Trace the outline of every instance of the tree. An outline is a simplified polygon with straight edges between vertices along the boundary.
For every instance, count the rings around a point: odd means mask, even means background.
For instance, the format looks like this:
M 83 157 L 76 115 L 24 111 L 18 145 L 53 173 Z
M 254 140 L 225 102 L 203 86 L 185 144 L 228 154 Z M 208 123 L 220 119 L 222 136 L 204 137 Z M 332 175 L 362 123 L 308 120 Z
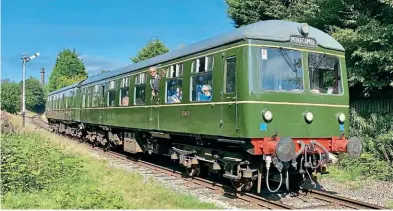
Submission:
M 33 77 L 29 77 L 26 81 L 25 83 L 26 87 L 25 86 L 26 96 L 26 109 L 31 111 L 35 111 L 38 112 L 43 110 L 45 103 L 45 97 L 44 92 L 40 83 L 37 79 Z M 21 90 L 23 85 L 21 80 L 19 84 Z
M 19 86 L 18 84 L 14 82 L 10 82 L 9 80 L 6 80 L 1 82 L 1 109 L 14 114 L 20 111 L 20 97 L 21 93 L 20 92 Z
M 343 45 L 346 50 L 347 65 L 348 69 L 350 86 L 353 87 L 357 84 L 362 83 L 364 87 L 368 90 L 390 86 L 393 80 L 393 41 L 393 5 L 393 1 L 381 0 L 367 1 L 345 0 L 300 0 L 294 1 L 284 0 L 280 1 L 262 0 L 225 0 L 229 7 L 227 11 L 229 16 L 234 22 L 237 27 L 256 22 L 260 20 L 278 19 L 282 19 L 299 22 L 305 22 L 331 35 L 335 38 Z
M 165 45 L 164 43 L 157 39 L 153 39 L 148 42 L 146 46 L 141 49 L 135 57 L 131 58 L 132 62 L 137 63 L 144 60 L 155 57 L 156 56 L 169 52 L 169 50 Z
M 78 56 L 74 48 L 74 50 L 65 49 L 60 52 L 57 57 L 55 66 L 53 70 L 50 75 L 47 87 L 49 93 L 50 92 L 59 89 L 77 82 L 84 79 L 88 78 L 88 73 L 86 72 L 84 64 L 82 60 L 78 58 Z

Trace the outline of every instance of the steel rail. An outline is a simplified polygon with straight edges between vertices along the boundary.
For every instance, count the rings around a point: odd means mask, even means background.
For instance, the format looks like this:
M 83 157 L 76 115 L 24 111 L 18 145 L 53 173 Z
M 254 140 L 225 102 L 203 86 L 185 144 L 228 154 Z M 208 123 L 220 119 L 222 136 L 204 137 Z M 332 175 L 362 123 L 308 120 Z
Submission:
M 136 164 L 164 174 L 177 177 L 186 181 L 221 193 L 232 194 L 237 198 L 254 204 L 260 206 L 261 208 L 274 209 L 297 209 L 297 208 L 281 203 L 269 200 L 255 194 L 246 192 L 239 192 L 228 186 L 208 180 L 198 177 L 190 177 L 182 172 L 178 171 L 152 163 L 134 158 L 117 152 L 107 151 L 105 153 L 123 160 L 130 161 Z M 328 202 L 328 204 L 319 205 L 314 208 L 316 208 L 335 206 L 339 205 L 354 209 L 387 209 L 387 208 L 372 204 L 356 200 L 341 196 L 334 195 L 329 193 L 312 189 L 300 188 L 301 193 L 316 199 Z M 35 115 L 37 116 L 30 117 L 35 125 L 51 132 L 49 129 L 48 124 L 42 120 L 40 115 Z M 37 117 L 44 126 L 33 120 Z M 103 152 L 98 148 L 92 148 L 93 150 Z M 307 209 L 308 207 L 303 207 L 300 209 Z M 81 143 L 90 146 L 88 143 Z M 313 208 L 311 205 L 309 208 Z

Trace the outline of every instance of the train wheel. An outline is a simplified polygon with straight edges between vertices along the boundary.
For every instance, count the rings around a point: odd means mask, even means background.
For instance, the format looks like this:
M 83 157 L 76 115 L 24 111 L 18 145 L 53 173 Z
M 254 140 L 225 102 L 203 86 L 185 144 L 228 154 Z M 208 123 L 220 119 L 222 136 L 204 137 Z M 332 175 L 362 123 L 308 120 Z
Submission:
M 252 188 L 253 184 L 253 182 L 251 178 L 243 178 L 240 180 L 231 180 L 232 186 L 238 191 L 248 191 Z
M 195 176 L 199 176 L 201 171 L 200 166 L 198 164 L 194 164 L 190 166 L 192 167 L 190 168 L 186 167 L 187 176 L 188 175 L 192 177 Z

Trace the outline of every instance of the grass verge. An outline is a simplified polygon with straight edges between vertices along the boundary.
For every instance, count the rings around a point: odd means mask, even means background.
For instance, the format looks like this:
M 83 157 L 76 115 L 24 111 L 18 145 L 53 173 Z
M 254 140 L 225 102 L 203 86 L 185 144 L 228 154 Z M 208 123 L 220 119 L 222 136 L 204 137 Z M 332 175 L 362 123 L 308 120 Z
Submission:
M 87 153 L 87 148 L 62 137 L 58 137 L 50 133 L 43 131 L 39 134 L 28 131 L 32 126 L 28 125 L 27 130 L 19 133 L 4 135 L 1 147 L 2 174 L 1 187 L 2 194 L 1 199 L 2 207 L 6 209 L 212 209 L 217 208 L 214 204 L 199 202 L 195 197 L 180 195 L 161 186 L 149 178 L 143 178 L 140 174 L 127 172 L 109 167 L 104 160 L 96 159 Z

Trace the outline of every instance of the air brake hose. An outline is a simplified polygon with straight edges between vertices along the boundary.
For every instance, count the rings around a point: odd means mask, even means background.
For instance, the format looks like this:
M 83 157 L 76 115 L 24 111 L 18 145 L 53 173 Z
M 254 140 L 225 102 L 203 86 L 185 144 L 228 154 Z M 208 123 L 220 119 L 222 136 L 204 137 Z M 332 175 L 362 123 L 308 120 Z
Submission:
M 329 158 L 329 152 L 328 151 L 323 145 L 316 141 L 311 141 L 311 143 L 315 144 L 321 148 L 324 152 L 326 156 L 327 157 L 323 160 L 328 160 Z
M 296 153 L 292 159 L 292 162 L 295 162 L 299 155 L 300 156 L 304 150 L 306 145 L 305 145 L 303 141 L 299 141 L 297 142 L 301 144 L 301 146 L 300 150 Z
M 266 165 L 266 171 L 267 169 L 266 176 L 266 184 L 269 191 L 275 193 L 273 192 L 277 192 L 281 187 L 283 178 L 281 170 L 279 170 L 280 174 L 280 183 L 277 189 L 273 191 L 273 190 L 270 189 L 269 182 L 269 174 L 270 166 L 272 161 L 271 160 L 271 156 L 267 156 L 265 161 Z
M 266 184 L 269 191 L 275 193 L 273 192 L 277 192 L 281 187 L 283 178 L 281 170 L 280 173 L 280 181 L 279 185 L 276 190 L 271 190 L 269 184 L 269 168 L 267 169 L 266 180 Z

